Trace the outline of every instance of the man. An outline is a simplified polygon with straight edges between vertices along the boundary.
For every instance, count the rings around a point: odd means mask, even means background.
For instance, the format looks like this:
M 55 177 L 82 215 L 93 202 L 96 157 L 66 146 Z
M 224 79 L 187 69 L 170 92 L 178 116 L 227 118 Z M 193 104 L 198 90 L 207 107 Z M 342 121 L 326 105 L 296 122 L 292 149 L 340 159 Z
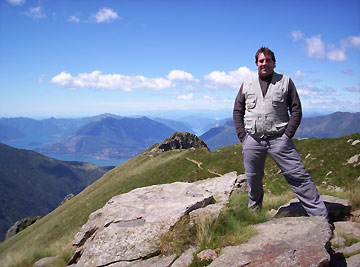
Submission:
M 288 76 L 274 72 L 276 61 L 274 53 L 266 47 L 260 47 L 255 56 L 255 62 L 258 69 L 258 74 L 245 81 L 241 86 L 235 101 L 233 113 L 234 123 L 238 137 L 243 145 L 244 162 L 245 172 L 248 183 L 248 207 L 254 210 L 261 209 L 264 194 L 262 180 L 264 176 L 265 160 L 268 153 L 279 167 L 283 175 L 298 198 L 309 216 L 323 216 L 328 219 L 327 210 L 311 178 L 307 172 L 292 139 L 301 121 L 302 115 L 301 103 L 294 84 Z

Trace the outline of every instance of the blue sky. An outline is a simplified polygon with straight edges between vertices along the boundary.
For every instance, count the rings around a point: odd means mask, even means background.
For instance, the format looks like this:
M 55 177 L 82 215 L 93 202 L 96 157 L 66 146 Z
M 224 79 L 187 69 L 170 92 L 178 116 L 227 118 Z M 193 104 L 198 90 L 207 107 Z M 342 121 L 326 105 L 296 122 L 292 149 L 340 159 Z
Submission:
M 81 0 L 1 0 L 0 5 L 0 117 L 15 117 L 20 116 L 37 118 L 58 117 L 81 117 L 109 112 L 119 115 L 149 115 L 166 116 L 193 114 L 201 110 L 210 116 L 231 117 L 234 100 L 242 81 L 256 72 L 254 54 L 259 47 L 266 46 L 274 51 L 277 61 L 276 71 L 290 76 L 295 83 L 301 98 L 304 113 L 328 113 L 338 111 L 360 112 L 360 1 L 311 1 L 307 0 L 279 1 L 231 1 L 195 0 L 191 1 Z

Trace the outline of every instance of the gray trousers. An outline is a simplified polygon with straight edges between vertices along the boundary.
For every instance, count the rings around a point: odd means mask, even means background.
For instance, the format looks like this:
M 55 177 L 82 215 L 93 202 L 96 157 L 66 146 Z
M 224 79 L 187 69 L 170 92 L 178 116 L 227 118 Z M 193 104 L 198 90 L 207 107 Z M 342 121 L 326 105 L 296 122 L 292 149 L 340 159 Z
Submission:
M 328 220 L 328 213 L 324 203 L 320 195 L 317 190 L 313 181 L 307 172 L 305 168 L 298 152 L 292 139 L 291 139 L 284 134 L 282 135 L 264 138 L 258 138 L 248 135 L 243 141 L 243 148 L 245 172 L 248 183 L 248 189 L 249 207 L 256 206 L 261 207 L 264 193 L 262 181 L 264 176 L 265 160 L 268 152 L 279 167 L 283 175 L 301 203 L 309 216 L 325 216 Z

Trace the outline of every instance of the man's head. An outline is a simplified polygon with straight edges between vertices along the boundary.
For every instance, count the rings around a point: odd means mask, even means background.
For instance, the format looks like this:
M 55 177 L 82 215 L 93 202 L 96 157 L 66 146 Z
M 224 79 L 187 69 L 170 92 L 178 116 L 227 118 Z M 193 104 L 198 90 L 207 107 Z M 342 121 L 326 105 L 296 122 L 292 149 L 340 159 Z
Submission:
M 255 57 L 256 61 L 255 62 L 257 66 L 259 75 L 263 77 L 267 76 L 273 73 L 273 71 L 276 65 L 276 61 L 274 53 L 268 48 L 266 47 L 261 47 L 256 53 Z

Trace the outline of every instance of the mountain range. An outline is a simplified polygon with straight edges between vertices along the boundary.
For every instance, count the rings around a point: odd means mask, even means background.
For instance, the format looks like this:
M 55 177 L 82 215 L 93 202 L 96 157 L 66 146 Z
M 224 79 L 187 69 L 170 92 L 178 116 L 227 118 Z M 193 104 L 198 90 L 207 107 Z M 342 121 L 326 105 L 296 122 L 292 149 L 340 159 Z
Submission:
M 75 195 L 94 182 L 113 167 L 99 167 L 90 163 L 61 161 L 47 157 L 33 151 L 14 148 L 1 143 L 0 144 L 0 240 L 4 240 L 6 231 L 17 221 L 25 217 L 36 216 L 42 216 L 57 208 L 65 196 L 71 193 Z
M 315 138 L 338 137 L 344 136 L 360 132 L 360 113 L 337 112 L 327 115 L 312 117 L 307 117 L 303 118 L 300 125 L 295 134 L 294 138 Z M 229 118 L 225 123 L 211 129 L 199 137 L 206 142 L 208 146 L 211 150 L 215 150 L 225 146 L 227 146 L 239 143 L 234 127 L 233 120 Z
M 118 119 L 110 117 L 106 117 L 89 123 L 82 127 L 71 135 L 55 143 L 38 150 L 40 153 L 57 154 L 77 154 L 100 158 L 111 158 L 132 157 L 140 153 L 146 148 L 172 134 L 174 130 L 161 123 L 152 120 L 145 117 L 137 118 L 128 118 L 126 117 Z
M 211 150 L 238 143 L 238 139 L 231 118 L 218 121 L 215 128 L 214 126 L 217 121 L 200 117 L 187 117 L 188 121 L 176 121 L 153 117 L 151 118 L 137 116 L 133 117 L 124 117 L 107 113 L 96 116 L 73 119 L 57 119 L 53 118 L 42 120 L 37 120 L 26 118 L 0 118 L 0 141 L 19 148 L 25 148 L 49 155 L 77 155 L 100 159 L 111 158 L 130 158 L 138 154 L 152 144 L 158 142 L 177 131 L 186 131 L 194 133 L 193 129 L 203 129 L 206 124 L 209 130 L 198 137 L 205 141 Z M 332 114 L 313 117 L 304 117 L 296 133 L 295 138 L 309 138 L 338 137 L 360 132 L 360 113 L 337 112 Z M 17 146 L 8 141 L 16 139 L 21 140 L 26 140 L 30 137 L 29 146 Z M 30 139 L 38 136 L 50 138 L 43 141 Z
M 111 158 L 119 158 L 126 159 L 136 155 L 153 143 L 161 141 L 166 137 L 176 131 L 183 132 L 183 131 L 192 132 L 191 126 L 184 122 L 154 117 L 150 118 L 141 116 L 129 117 L 124 117 L 112 114 L 106 113 L 97 116 L 71 119 L 57 119 L 53 118 L 41 120 L 37 120 L 28 118 L 0 118 L 0 141 L 14 147 L 34 150 L 51 156 L 62 155 L 61 159 L 68 158 L 68 154 L 78 156 L 84 160 L 92 158 L 100 159 Z

